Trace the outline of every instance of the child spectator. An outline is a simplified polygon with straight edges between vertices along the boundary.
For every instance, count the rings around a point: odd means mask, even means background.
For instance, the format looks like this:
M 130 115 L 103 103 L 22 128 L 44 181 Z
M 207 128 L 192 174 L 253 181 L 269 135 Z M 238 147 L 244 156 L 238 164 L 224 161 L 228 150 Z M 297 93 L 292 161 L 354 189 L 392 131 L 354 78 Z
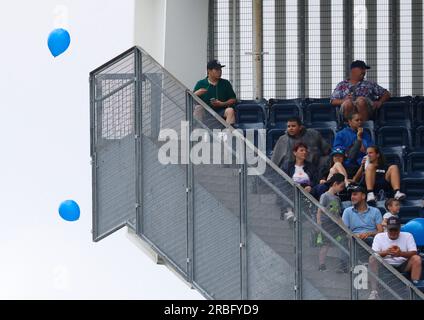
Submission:
M 387 220 L 391 217 L 395 217 L 399 218 L 400 205 L 400 201 L 396 199 L 392 198 L 389 198 L 385 203 L 385 207 L 387 211 L 383 216 L 383 220 L 382 224 L 385 232 L 387 231 Z
M 342 222 L 341 216 L 342 208 L 341 201 L 337 194 L 342 191 L 345 187 L 345 176 L 340 173 L 336 173 L 331 177 L 332 178 L 325 183 L 329 185 L 329 190 L 320 196 L 320 204 L 327 209 L 328 213 L 329 213 L 338 221 Z M 333 237 L 341 236 L 340 235 L 341 228 L 330 218 L 319 209 L 318 208 L 317 217 L 317 223 L 326 231 Z M 323 236 L 323 244 L 320 250 L 319 255 L 319 270 L 324 271 L 327 269 L 325 264 L 325 260 L 330 246 L 330 242 L 327 237 Z

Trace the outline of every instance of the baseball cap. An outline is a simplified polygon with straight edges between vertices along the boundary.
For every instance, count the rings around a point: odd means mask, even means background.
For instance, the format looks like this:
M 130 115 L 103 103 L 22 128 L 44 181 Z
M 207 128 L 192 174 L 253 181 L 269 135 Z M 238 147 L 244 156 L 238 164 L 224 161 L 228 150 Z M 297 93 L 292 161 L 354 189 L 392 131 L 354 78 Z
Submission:
M 365 189 L 361 186 L 357 185 L 349 185 L 348 190 L 349 191 L 352 193 L 355 192 L 361 192 L 365 194 L 366 194 L 366 193 Z
M 336 149 L 333 149 L 330 155 L 331 157 L 337 154 L 344 155 L 345 155 L 345 153 L 343 149 L 339 148 L 334 148 Z
M 366 64 L 364 61 L 360 60 L 356 60 L 351 63 L 351 69 L 356 68 L 372 69 L 371 68 L 371 67 L 367 65 Z
M 219 69 L 223 67 L 225 67 L 225 65 L 221 65 L 220 61 L 219 61 L 215 59 L 214 60 L 210 60 L 207 64 L 207 68 L 208 70 L 215 69 Z
M 399 217 L 393 216 L 387 219 L 387 229 L 400 229 L 401 225 L 400 219 L 398 218 Z

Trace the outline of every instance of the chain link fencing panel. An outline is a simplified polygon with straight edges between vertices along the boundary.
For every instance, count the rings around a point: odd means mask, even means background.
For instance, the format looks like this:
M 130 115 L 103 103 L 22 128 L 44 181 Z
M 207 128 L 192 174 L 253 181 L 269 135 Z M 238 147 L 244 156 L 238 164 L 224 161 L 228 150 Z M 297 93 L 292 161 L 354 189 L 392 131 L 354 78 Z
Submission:
M 351 297 L 351 285 L 349 253 L 349 243 L 346 232 L 325 213 L 320 211 L 320 224 L 317 223 L 318 206 L 314 203 L 302 193 L 300 193 L 300 207 L 301 243 L 299 243 L 302 265 L 301 263 L 302 283 L 302 299 L 309 300 L 319 300 L 323 299 L 340 300 L 349 300 Z M 334 219 L 341 223 L 341 218 L 338 212 L 332 214 Z M 321 264 L 325 265 L 325 270 L 319 268 Z
M 296 297 L 294 293 L 295 283 L 295 258 L 294 254 L 295 242 L 293 228 L 293 222 L 289 216 L 289 212 L 293 212 L 294 187 L 270 166 L 266 165 L 264 174 L 247 176 L 247 193 L 246 197 L 247 209 L 247 273 L 248 299 L 271 299 L 292 300 Z M 260 168 L 259 164 L 253 168 Z
M 140 234 L 158 249 L 185 277 L 187 272 L 187 166 L 181 163 L 180 158 L 183 148 L 181 125 L 186 119 L 185 109 L 186 105 L 185 95 L 186 89 L 172 77 L 157 63 L 143 51 L 141 68 L 142 72 L 142 96 L 141 143 L 142 163 L 141 214 L 138 224 Z M 159 159 L 162 153 L 163 159 Z

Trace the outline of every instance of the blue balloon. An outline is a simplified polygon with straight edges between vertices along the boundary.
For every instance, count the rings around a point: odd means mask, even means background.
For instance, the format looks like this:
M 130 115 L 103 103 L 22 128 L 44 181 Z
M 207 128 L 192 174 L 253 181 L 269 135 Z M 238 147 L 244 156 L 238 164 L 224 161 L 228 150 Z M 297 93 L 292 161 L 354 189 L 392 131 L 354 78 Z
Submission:
M 71 39 L 70 38 L 70 34 L 65 29 L 59 28 L 60 29 L 56 29 L 51 32 L 48 38 L 48 46 L 52 55 L 55 57 L 59 56 L 61 54 L 67 50 L 70 44 Z
M 418 218 L 411 220 L 401 228 L 401 231 L 411 233 L 413 236 L 418 247 L 419 246 L 424 246 L 424 218 Z
M 65 220 L 68 221 L 75 221 L 79 219 L 80 215 L 80 209 L 78 205 L 75 201 L 71 200 L 66 200 L 60 204 L 59 211 L 60 216 Z

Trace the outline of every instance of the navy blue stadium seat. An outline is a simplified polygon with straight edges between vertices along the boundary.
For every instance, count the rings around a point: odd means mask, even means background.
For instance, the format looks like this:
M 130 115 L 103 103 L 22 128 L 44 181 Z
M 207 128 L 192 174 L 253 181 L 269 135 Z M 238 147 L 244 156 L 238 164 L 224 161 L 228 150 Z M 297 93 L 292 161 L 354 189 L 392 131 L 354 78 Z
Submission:
M 397 102 L 393 101 L 391 102 L 387 102 L 383 104 L 378 113 L 378 126 L 380 127 L 389 125 L 390 126 L 397 126 L 395 125 L 405 126 L 409 128 L 411 127 L 411 104 L 404 101 L 399 101 Z
M 254 122 L 256 123 L 240 123 L 235 126 L 238 129 L 240 129 L 244 131 L 249 129 L 254 130 L 262 129 L 266 129 L 266 127 L 264 123 L 258 122 Z
M 335 121 L 337 123 L 338 119 L 336 109 L 334 106 L 329 103 L 313 103 L 308 105 L 307 105 L 304 112 L 305 124 L 309 126 L 314 124 L 318 127 L 318 123 L 331 121 Z
M 398 147 L 390 147 L 382 148 L 380 149 L 384 156 L 388 165 L 394 165 L 394 164 L 398 166 L 401 173 L 402 174 L 404 174 L 406 169 L 405 162 L 405 156 L 406 152 L 405 148 L 401 146 L 396 146 Z
M 419 101 L 415 104 L 414 109 L 414 124 L 417 126 L 423 125 L 424 123 L 424 101 Z
M 408 154 L 407 159 L 407 166 L 408 174 L 410 174 L 414 172 L 424 172 L 424 152 L 420 151 L 422 152 L 412 152 Z
M 273 106 L 275 104 L 295 104 L 300 107 L 302 108 L 304 105 L 304 100 L 299 98 L 293 99 L 284 99 L 271 98 L 268 102 L 269 106 Z
M 378 129 L 377 140 L 377 145 L 381 147 L 387 147 L 404 146 L 410 149 L 411 143 L 410 132 L 407 128 L 400 126 L 386 126 Z
M 252 142 L 252 137 L 253 139 L 253 144 L 254 144 L 256 148 L 262 149 L 263 152 L 266 153 L 266 128 L 264 124 L 260 123 L 243 123 L 237 126 L 239 130 L 240 128 L 243 132 L 243 134 L 248 140 Z M 264 143 L 263 147 L 258 145 L 259 141 L 258 139 L 259 135 L 259 133 L 263 134 L 262 139 L 263 143 Z M 252 136 L 253 133 L 253 138 Z
M 311 104 L 315 103 L 322 104 L 330 104 L 330 98 L 307 98 L 305 99 L 304 100 L 304 104 L 305 106 Z
M 416 286 L 420 291 L 424 293 L 424 280 L 420 280 L 418 284 Z
M 390 97 L 389 101 L 387 102 L 405 102 L 411 104 L 413 102 L 414 98 L 411 96 L 403 96 L 401 97 Z
M 380 210 L 382 216 L 387 212 L 386 208 L 384 206 L 384 202 L 386 201 L 377 201 L 375 207 Z
M 332 127 L 319 127 L 317 128 L 313 128 L 316 130 L 320 133 L 324 140 L 327 141 L 332 147 L 336 133 L 336 129 Z
M 415 147 L 418 148 L 424 148 L 424 125 L 422 125 L 415 129 Z
M 261 123 L 265 125 L 266 123 L 266 113 L 264 107 L 258 104 L 239 104 L 235 106 L 236 116 L 236 127 L 241 128 L 243 125 L 248 124 Z
M 270 128 L 287 128 L 287 119 L 294 117 L 298 117 L 302 120 L 303 117 L 301 108 L 297 105 L 292 103 L 293 104 L 273 104 L 270 108 L 269 124 Z
M 268 104 L 267 100 L 263 98 L 264 99 L 256 100 L 239 100 L 237 101 L 237 105 L 244 104 L 258 104 L 262 106 L 264 106 Z
M 375 137 L 375 132 L 374 121 L 372 120 L 368 120 L 363 123 L 363 127 L 365 132 L 369 133 L 372 139 L 372 141 L 376 142 Z
M 272 152 L 274 148 L 276 143 L 281 136 L 285 134 L 286 131 L 283 129 L 269 129 L 267 135 L 267 156 L 270 157 L 272 156 Z
M 404 200 L 402 202 L 399 214 L 400 219 L 402 224 L 405 224 L 411 220 L 417 218 L 423 217 L 424 214 L 422 204 L 422 200 Z
M 405 194 L 406 192 L 407 198 L 408 200 L 412 200 L 423 199 L 424 191 L 424 175 L 420 174 L 414 174 L 414 176 L 409 176 L 402 178 L 401 185 L 402 183 L 402 190 Z

